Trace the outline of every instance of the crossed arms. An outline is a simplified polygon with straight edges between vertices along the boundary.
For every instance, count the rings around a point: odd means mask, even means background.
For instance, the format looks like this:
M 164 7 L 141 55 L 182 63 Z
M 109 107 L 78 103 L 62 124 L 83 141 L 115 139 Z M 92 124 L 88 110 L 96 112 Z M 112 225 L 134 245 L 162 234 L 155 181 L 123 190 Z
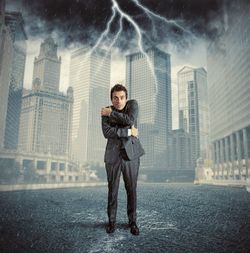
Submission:
M 127 137 L 131 135 L 137 137 L 138 133 L 138 129 L 133 126 L 134 125 L 138 115 L 138 104 L 136 100 L 129 100 L 127 106 L 127 112 L 125 113 L 118 112 L 109 108 L 103 108 L 102 111 L 102 128 L 103 134 L 105 138 L 118 138 Z M 110 120 L 111 121 L 116 124 L 112 125 L 110 124 Z

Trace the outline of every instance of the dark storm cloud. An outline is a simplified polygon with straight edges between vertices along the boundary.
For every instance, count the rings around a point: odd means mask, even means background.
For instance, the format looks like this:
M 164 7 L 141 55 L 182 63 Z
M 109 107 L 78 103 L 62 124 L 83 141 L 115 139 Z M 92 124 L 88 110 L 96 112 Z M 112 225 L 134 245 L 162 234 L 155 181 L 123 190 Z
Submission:
M 88 43 L 86 44 L 93 45 L 104 30 L 107 23 L 112 14 L 112 0 L 106 0 L 40 0 L 35 1 L 31 0 L 23 0 L 19 2 L 19 7 L 22 11 L 25 20 L 28 36 L 44 36 L 53 32 L 57 33 L 62 40 L 61 44 L 66 46 L 73 42 Z M 202 37 L 208 39 L 215 38 L 220 32 L 220 28 L 223 23 L 223 11 L 227 1 L 217 0 L 142 0 L 139 2 L 152 11 L 168 19 L 176 20 L 180 25 L 197 37 Z M 137 6 L 132 1 L 124 0 L 116 0 L 123 11 L 132 16 L 135 20 L 145 32 L 144 39 L 144 43 L 148 45 L 166 42 L 173 42 L 181 46 L 188 45 L 192 40 L 192 35 L 173 25 L 167 25 L 163 22 L 154 18 L 152 20 Z M 124 31 L 116 46 L 123 48 L 127 48 L 129 44 L 128 41 L 132 41 L 135 36 L 135 32 L 131 24 L 124 20 Z M 119 28 L 119 17 L 117 16 L 111 27 L 111 31 L 113 35 Z M 7 0 L 7 6 L 14 6 L 18 1 Z M 216 25 L 213 24 L 216 19 Z

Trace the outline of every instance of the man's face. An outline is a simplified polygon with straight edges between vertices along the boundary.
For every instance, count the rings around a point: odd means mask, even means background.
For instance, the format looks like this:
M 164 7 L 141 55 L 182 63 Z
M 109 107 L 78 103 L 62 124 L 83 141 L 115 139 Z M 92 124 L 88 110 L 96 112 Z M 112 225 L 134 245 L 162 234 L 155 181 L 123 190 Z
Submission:
M 122 110 L 125 106 L 127 101 L 125 92 L 123 91 L 114 91 L 112 94 L 112 103 L 114 107 L 118 110 Z

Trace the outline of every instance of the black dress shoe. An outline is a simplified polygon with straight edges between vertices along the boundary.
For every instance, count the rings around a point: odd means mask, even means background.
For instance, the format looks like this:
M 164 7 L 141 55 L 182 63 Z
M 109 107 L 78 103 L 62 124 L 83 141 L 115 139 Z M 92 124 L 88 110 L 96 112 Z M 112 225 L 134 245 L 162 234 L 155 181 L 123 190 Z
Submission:
M 110 222 L 106 227 L 106 232 L 109 233 L 114 233 L 115 231 L 115 227 L 116 229 L 115 224 L 114 222 Z
M 136 223 L 134 222 L 133 222 L 129 224 L 130 228 L 130 232 L 134 235 L 139 235 L 139 228 L 138 228 Z

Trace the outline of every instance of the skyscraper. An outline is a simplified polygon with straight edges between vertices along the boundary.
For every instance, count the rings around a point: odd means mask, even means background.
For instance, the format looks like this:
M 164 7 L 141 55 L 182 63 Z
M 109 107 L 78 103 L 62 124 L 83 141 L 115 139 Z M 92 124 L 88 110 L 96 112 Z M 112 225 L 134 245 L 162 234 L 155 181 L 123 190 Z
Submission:
M 34 81 L 37 77 L 40 80 L 42 89 L 44 90 L 51 91 L 59 91 L 60 75 L 61 59 L 62 58 L 57 56 L 57 45 L 51 37 L 49 37 L 45 39 L 45 41 L 41 44 L 40 49 L 40 51 L 39 56 L 35 58 L 34 62 L 33 77 Z
M 128 55 L 126 58 L 126 83 L 128 87 L 129 97 L 137 100 L 139 104 L 139 111 L 138 124 L 140 138 L 147 154 L 141 159 L 142 163 L 142 167 L 149 169 L 166 169 L 168 162 L 166 158 L 167 155 L 169 134 L 172 128 L 171 92 L 171 82 L 170 59 L 170 55 L 156 48 L 151 48 L 146 51 L 148 58 L 140 52 Z
M 13 53 L 11 71 L 11 77 L 8 98 L 8 106 L 7 110 L 5 132 L 4 147 L 7 149 L 16 149 L 18 144 L 18 136 L 20 117 L 22 97 L 22 93 L 24 76 L 24 72 L 26 57 L 26 42 L 27 38 L 26 34 L 24 30 L 24 22 L 21 13 L 17 12 L 6 12 L 5 19 L 6 25 L 10 28 L 13 41 Z
M 249 57 L 250 53 L 250 18 L 249 20 L 250 4 L 242 1 L 237 1 L 237 4 L 229 5 L 225 11 L 226 23 L 225 21 L 224 31 L 219 38 L 208 46 L 207 51 L 208 80 L 209 88 L 209 101 L 211 113 L 211 135 L 213 160 L 215 177 L 226 179 L 244 179 L 249 177 L 250 159 L 250 65 Z
M 69 157 L 71 150 L 71 125 L 72 115 L 73 91 L 71 87 L 68 88 L 67 95 L 65 95 L 59 91 L 59 85 L 57 82 L 59 81 L 60 65 L 60 61 L 57 56 L 57 46 L 52 38 L 48 38 L 41 44 L 39 57 L 34 60 L 33 85 L 32 90 L 23 95 L 22 107 L 19 134 L 19 149 L 26 152 L 48 153 L 59 156 Z
M 1 1 L 0 4 L 0 99 L 1 103 L 0 110 L 0 148 L 1 150 L 4 146 L 4 140 L 6 125 L 6 119 L 8 104 L 8 100 L 10 81 L 12 67 L 13 47 L 13 41 L 10 28 L 9 27 L 5 25 L 5 1 Z
M 185 66 L 178 73 L 178 95 L 179 119 L 179 123 L 180 129 L 183 129 L 190 134 L 191 138 L 191 156 L 193 169 L 196 165 L 196 161 L 200 156 L 204 159 L 209 159 L 209 113 L 208 102 L 207 79 L 207 71 L 203 68 L 193 68 Z
M 190 149 L 191 145 L 191 141 L 190 134 L 189 134 L 183 129 L 176 129 L 172 131 L 172 147 L 170 161 L 171 159 L 171 168 L 174 170 L 178 171 L 179 176 L 184 176 L 184 172 L 189 170 L 192 168 L 191 157 L 191 151 Z
M 102 133 L 101 126 L 100 108 L 110 104 L 109 94 L 110 82 L 110 70 L 111 54 L 104 50 L 98 49 L 91 53 L 85 48 L 74 51 L 71 56 L 70 75 L 70 83 L 75 91 L 73 112 L 72 131 L 72 149 L 75 160 L 76 159 L 82 163 L 88 162 L 89 163 L 98 163 L 102 164 L 104 160 L 105 140 Z
M 179 118 L 178 114 L 179 116 L 178 103 L 178 87 L 177 82 L 172 81 L 171 84 L 172 91 L 171 89 L 172 97 L 172 128 L 175 129 L 179 129 Z

